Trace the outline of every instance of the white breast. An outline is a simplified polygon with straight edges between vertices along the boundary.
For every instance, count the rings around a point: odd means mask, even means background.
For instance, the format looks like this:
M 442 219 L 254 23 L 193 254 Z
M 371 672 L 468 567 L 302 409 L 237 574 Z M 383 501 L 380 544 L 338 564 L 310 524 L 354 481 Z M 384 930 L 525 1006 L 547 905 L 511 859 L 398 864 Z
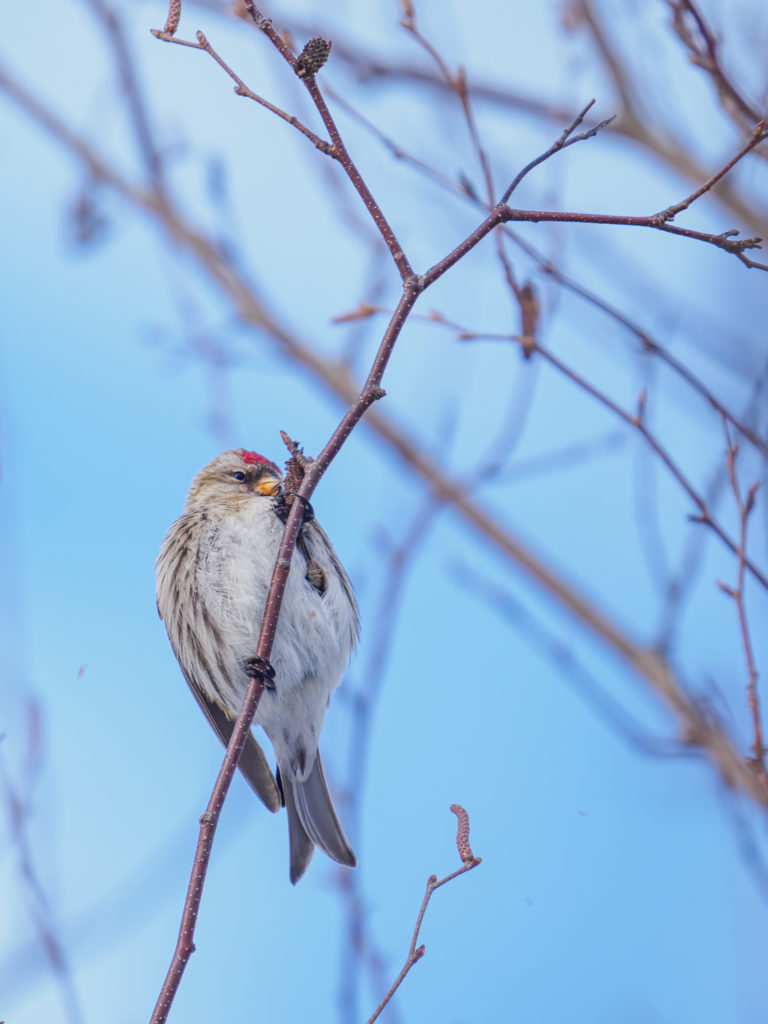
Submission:
M 284 526 L 263 496 L 235 503 L 225 515 L 204 517 L 194 532 L 200 538 L 194 558 L 194 588 L 198 606 L 192 611 L 194 632 L 204 646 L 213 679 L 196 677 L 193 681 L 209 698 L 223 704 L 232 717 L 239 711 L 249 680 L 242 664 L 255 655 L 266 599 Z M 276 672 L 275 689 L 264 692 L 255 717 L 271 738 L 280 763 L 300 744 L 313 756 L 330 694 L 339 684 L 356 639 L 357 613 L 320 533 L 310 526 L 307 535 L 312 557 L 327 576 L 327 588 L 322 596 L 306 579 L 307 560 L 299 549 L 294 552 L 271 657 Z M 182 634 L 172 641 L 177 652 L 185 646 Z

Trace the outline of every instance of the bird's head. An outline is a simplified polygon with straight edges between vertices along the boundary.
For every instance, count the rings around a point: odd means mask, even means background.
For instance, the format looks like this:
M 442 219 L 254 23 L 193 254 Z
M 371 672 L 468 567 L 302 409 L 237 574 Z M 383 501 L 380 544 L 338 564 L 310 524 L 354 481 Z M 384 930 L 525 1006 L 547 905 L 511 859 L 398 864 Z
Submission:
M 186 511 L 190 511 L 210 502 L 254 495 L 272 497 L 278 494 L 282 483 L 282 474 L 277 465 L 258 453 L 242 449 L 232 449 L 219 455 L 206 465 L 194 478 L 187 498 Z

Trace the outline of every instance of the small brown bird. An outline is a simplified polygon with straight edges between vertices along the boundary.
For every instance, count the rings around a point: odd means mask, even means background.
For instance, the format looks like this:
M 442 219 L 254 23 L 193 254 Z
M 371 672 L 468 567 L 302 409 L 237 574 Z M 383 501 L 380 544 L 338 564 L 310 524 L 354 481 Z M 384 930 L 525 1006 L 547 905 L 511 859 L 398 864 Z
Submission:
M 182 516 L 175 521 L 163 543 L 157 562 L 157 604 L 175 655 L 196 700 L 223 743 L 227 745 L 254 668 L 254 659 L 269 587 L 287 512 L 280 469 L 273 463 L 255 452 L 235 448 L 218 456 L 199 472 L 192 484 Z M 331 693 L 339 684 L 358 637 L 359 619 L 352 586 L 323 529 L 306 515 L 291 564 L 270 661 L 275 670 L 274 683 L 264 689 L 253 723 L 261 725 L 272 743 L 278 766 L 276 778 L 253 734 L 249 735 L 238 767 L 264 804 L 274 812 L 284 803 L 288 814 L 291 882 L 295 884 L 305 871 L 316 845 L 338 863 L 353 867 L 357 862 L 333 807 L 319 755 L 318 740 Z

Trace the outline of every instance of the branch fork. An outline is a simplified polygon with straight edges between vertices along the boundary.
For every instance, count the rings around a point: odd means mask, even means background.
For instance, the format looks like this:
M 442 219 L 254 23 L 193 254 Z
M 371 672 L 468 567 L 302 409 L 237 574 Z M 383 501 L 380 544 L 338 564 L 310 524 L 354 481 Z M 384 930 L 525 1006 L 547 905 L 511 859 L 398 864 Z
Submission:
M 651 227 L 713 244 L 736 254 L 746 265 L 768 270 L 768 266 L 748 261 L 742 250 L 758 246 L 759 239 L 734 240 L 732 230 L 718 236 L 672 226 L 674 217 L 706 192 L 747 153 L 767 137 L 761 124 L 741 151 L 712 178 L 684 200 L 653 216 L 637 217 L 512 209 L 507 203 L 520 183 L 538 164 L 573 144 L 593 137 L 611 122 L 609 118 L 576 134 L 594 101 L 589 103 L 546 151 L 529 163 L 516 176 L 483 220 L 462 242 L 423 274 L 415 273 L 397 237 L 351 157 L 314 77 L 330 53 L 330 42 L 317 38 L 309 41 L 298 57 L 250 0 L 244 5 L 255 26 L 269 39 L 304 84 L 328 135 L 325 140 L 297 119 L 252 91 L 216 52 L 202 32 L 196 34 L 196 43 L 175 38 L 180 14 L 180 0 L 172 0 L 164 31 L 152 30 L 158 39 L 206 51 L 235 83 L 236 94 L 253 99 L 301 132 L 313 145 L 339 163 L 371 217 L 402 280 L 402 294 L 386 328 L 365 383 L 316 459 L 307 459 L 295 443 L 284 437 L 292 456 L 288 466 L 299 485 L 292 489 L 300 500 L 291 502 L 273 574 L 255 656 L 269 662 L 291 560 L 306 507 L 323 475 L 367 410 L 385 393 L 381 385 L 392 351 L 419 296 L 494 230 L 507 222 L 572 222 Z M 264 679 L 258 675 L 251 680 L 206 811 L 200 819 L 200 831 L 176 948 L 150 1024 L 165 1022 L 193 947 L 194 929 L 218 819 L 264 689 Z M 458 819 L 457 843 L 463 867 L 442 879 L 430 875 L 405 966 L 381 1007 L 371 1019 L 372 1023 L 410 969 L 425 954 L 423 945 L 417 946 L 419 929 L 433 890 L 480 864 L 469 847 L 467 815 L 459 805 L 451 806 Z M 453 80 L 474 131 L 465 79 L 461 76 Z M 411 7 L 405 4 L 409 30 L 416 32 Z M 638 429 L 648 434 L 638 416 Z

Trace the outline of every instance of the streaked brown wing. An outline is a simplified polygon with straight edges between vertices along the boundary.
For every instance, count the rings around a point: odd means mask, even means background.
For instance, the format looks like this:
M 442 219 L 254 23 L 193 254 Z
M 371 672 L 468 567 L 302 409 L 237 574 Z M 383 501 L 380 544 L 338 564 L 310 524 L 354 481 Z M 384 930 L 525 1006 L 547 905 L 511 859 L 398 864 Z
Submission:
M 240 771 L 255 793 L 270 811 L 277 812 L 282 805 L 281 795 L 273 772 L 261 747 L 250 732 L 238 765 Z M 189 686 L 196 700 L 225 747 L 228 745 L 234 728 L 234 723 L 217 704 L 210 701 L 194 686 Z

